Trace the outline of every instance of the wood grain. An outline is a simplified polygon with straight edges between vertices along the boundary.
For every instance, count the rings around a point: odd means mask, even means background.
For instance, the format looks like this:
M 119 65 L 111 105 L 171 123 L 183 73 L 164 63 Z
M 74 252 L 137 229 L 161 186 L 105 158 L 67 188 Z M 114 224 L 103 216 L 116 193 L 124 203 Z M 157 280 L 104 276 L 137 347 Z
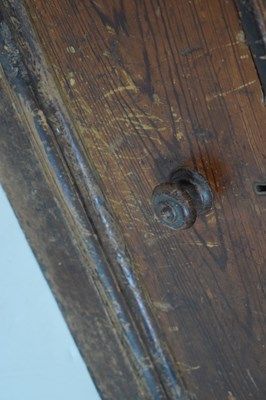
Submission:
M 233 1 L 220 0 L 196 1 L 115 1 L 27 0 L 28 7 L 39 35 L 61 87 L 67 104 L 79 129 L 80 138 L 101 179 L 103 188 L 134 259 L 135 270 L 146 288 L 149 301 L 162 331 L 161 340 L 167 343 L 177 366 L 181 371 L 187 386 L 197 399 L 263 399 L 266 395 L 265 372 L 265 224 L 266 198 L 254 193 L 253 182 L 266 180 L 265 109 L 262 104 L 261 89 L 254 65 L 241 28 Z M 154 218 L 151 206 L 151 192 L 157 184 L 166 180 L 172 171 L 184 165 L 196 168 L 209 179 L 215 194 L 215 210 L 188 231 L 175 233 L 160 225 Z
M 52 183 L 48 172 L 41 161 L 32 140 L 32 132 L 29 126 L 26 109 L 21 105 L 6 79 L 2 68 L 0 66 L 0 93 L 1 97 L 0 114 L 1 125 L 0 136 L 1 153 L 0 164 L 0 180 L 6 191 L 18 218 L 38 260 L 40 266 L 51 288 L 63 315 L 74 337 L 75 341 L 103 399 L 123 398 L 125 392 L 128 392 L 128 398 L 133 400 L 144 397 L 151 398 L 143 383 L 136 374 L 129 361 L 128 354 L 113 324 L 107 311 L 107 307 L 94 284 L 88 269 L 88 261 L 81 252 L 77 244 L 77 239 L 65 213 L 64 206 L 60 200 L 60 195 Z M 105 379 L 98 379 L 99 371 L 101 377 L 105 375 Z M 121 376 L 121 368 L 124 372 Z
M 167 397 L 184 400 L 187 398 L 183 380 L 173 362 L 165 344 L 159 337 L 158 327 L 145 301 L 145 295 L 136 279 L 129 253 L 114 220 L 95 173 L 76 135 L 76 129 L 68 114 L 56 87 L 50 67 L 45 57 L 23 4 L 6 0 L 2 5 L 3 20 L 0 25 L 0 59 L 6 80 L 10 86 L 10 97 L 16 99 L 18 115 L 25 113 L 25 125 L 30 127 L 29 136 L 33 142 L 36 154 L 50 182 L 48 188 L 56 186 L 54 197 L 61 196 L 57 200 L 64 212 L 65 222 L 70 225 L 81 256 L 86 258 L 86 269 L 90 273 L 96 289 L 101 293 L 102 301 L 120 339 L 137 379 L 145 392 L 145 398 L 160 399 Z M 97 363 L 94 377 L 101 387 L 102 371 Z M 121 386 L 118 373 L 123 374 L 123 366 L 119 364 L 120 369 L 111 385 Z M 87 350 L 90 338 L 85 343 L 79 342 L 81 350 Z M 102 391 L 103 398 L 109 398 L 113 394 Z M 52 284 L 54 292 L 61 291 Z M 127 396 L 135 398 L 131 390 Z M 78 290 L 70 284 L 69 290 Z M 74 339 L 78 332 L 72 329 Z M 120 357 L 113 353 L 114 360 Z M 104 379 L 113 378 L 107 374 Z M 43 209 L 44 219 L 47 213 Z M 62 261 L 65 256 L 62 250 Z

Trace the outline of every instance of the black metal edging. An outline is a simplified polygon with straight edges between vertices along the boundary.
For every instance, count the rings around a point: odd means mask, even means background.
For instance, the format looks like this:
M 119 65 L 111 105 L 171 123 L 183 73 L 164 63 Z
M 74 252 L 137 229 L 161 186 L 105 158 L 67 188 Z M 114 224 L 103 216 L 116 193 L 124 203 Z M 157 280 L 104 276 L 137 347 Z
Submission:
M 9 55 L 3 52 L 1 62 L 7 78 L 18 97 L 24 101 L 32 114 L 36 132 L 50 170 L 63 195 L 68 208 L 81 232 L 87 232 L 92 234 L 81 235 L 87 252 L 95 267 L 95 272 L 102 288 L 111 305 L 127 343 L 138 372 L 148 388 L 153 400 L 167 399 L 185 400 L 189 397 L 184 389 L 182 379 L 176 372 L 168 350 L 160 341 L 157 326 L 144 301 L 144 295 L 137 282 L 129 254 L 122 244 L 120 235 L 93 171 L 87 160 L 85 153 L 74 132 L 65 111 L 57 100 L 47 96 L 38 85 L 46 85 L 46 80 L 52 78 L 45 69 L 38 41 L 28 19 L 28 15 L 20 1 L 3 0 L 1 7 L 12 16 L 12 20 L 7 17 L 7 23 L 12 32 L 16 32 L 15 42 L 9 44 L 13 49 Z M 97 230 L 99 223 L 114 250 L 113 257 L 106 253 Z M 14 75 L 9 70 L 13 63 L 18 72 Z M 42 118 L 36 117 L 36 108 L 42 110 Z M 49 129 L 49 134 L 43 127 L 43 116 Z M 133 306 L 135 310 L 134 319 L 128 310 Z M 38 75 L 32 72 L 38 64 Z M 67 168 L 68 174 L 72 176 L 72 183 L 65 172 Z M 78 191 L 79 202 L 74 201 Z M 69 157 L 73 163 L 68 165 Z M 73 188 L 73 181 L 78 185 Z
M 265 19 L 265 15 L 259 15 L 259 11 L 256 9 L 255 0 L 235 0 L 239 13 L 242 24 L 246 38 L 247 44 L 250 48 L 252 55 L 258 74 L 262 89 L 263 95 L 263 100 L 264 106 L 266 103 L 266 41 L 265 43 L 266 38 L 263 37 L 263 33 L 260 27 L 259 17 Z

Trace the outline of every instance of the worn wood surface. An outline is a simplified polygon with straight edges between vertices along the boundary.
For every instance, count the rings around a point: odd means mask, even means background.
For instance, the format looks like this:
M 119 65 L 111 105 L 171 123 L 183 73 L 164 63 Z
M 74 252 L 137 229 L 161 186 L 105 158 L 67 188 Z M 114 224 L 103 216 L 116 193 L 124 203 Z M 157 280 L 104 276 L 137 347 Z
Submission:
M 25 111 L 14 95 L 6 80 L 2 69 L 0 69 L 0 93 L 1 97 L 0 114 L 1 125 L 0 136 L 1 155 L 0 160 L 0 181 L 7 193 L 26 235 L 29 240 L 41 267 L 80 350 L 82 356 L 94 379 L 98 389 L 105 399 L 123 398 L 124 393 L 128 391 L 130 400 L 145 397 L 145 387 L 134 373 L 130 364 L 127 352 L 108 314 L 106 306 L 92 281 L 90 268 L 79 247 L 72 227 L 69 226 L 69 220 L 65 214 L 64 205 L 56 188 L 51 182 L 49 173 L 41 161 L 32 142 L 32 137 Z M 107 379 L 101 380 L 95 378 L 99 373 L 99 369 Z
M 265 316 L 265 223 L 266 197 L 256 195 L 253 188 L 254 182 L 266 182 L 265 112 L 259 80 L 238 17 L 234 2 L 218 0 L 199 1 L 113 1 L 27 0 L 28 9 L 62 90 L 64 99 L 72 114 L 79 131 L 79 137 L 100 177 L 106 197 L 119 224 L 128 248 L 133 256 L 135 270 L 147 292 L 147 299 L 162 333 L 159 339 L 169 347 L 177 369 L 181 373 L 190 393 L 203 400 L 264 399 L 266 395 Z M 215 207 L 212 213 L 202 219 L 190 230 L 176 233 L 157 224 L 151 206 L 151 194 L 155 185 L 164 181 L 175 168 L 185 165 L 195 167 L 210 180 L 215 196 Z
M 173 361 L 165 342 L 161 341 L 158 326 L 145 299 L 145 295 L 134 271 L 130 255 L 111 212 L 94 169 L 85 154 L 77 135 L 74 121 L 70 117 L 56 86 L 49 63 L 43 53 L 28 14 L 21 2 L 5 0 L 1 5 L 0 44 L 0 59 L 6 83 L 10 88 L 11 101 L 17 109 L 18 116 L 24 115 L 25 130 L 21 134 L 26 134 L 26 126 L 30 127 L 28 135 L 33 143 L 36 155 L 47 177 L 47 186 L 55 191 L 55 196 L 61 195 L 58 207 L 63 208 L 65 221 L 71 228 L 80 256 L 85 257 L 85 268 L 90 275 L 95 288 L 99 291 L 103 303 L 116 335 L 120 338 L 123 354 L 130 363 L 137 385 L 141 391 L 141 398 L 163 399 L 172 398 L 185 400 L 187 396 L 184 381 Z M 108 380 L 112 387 L 122 387 L 125 377 L 123 365 L 119 361 L 120 355 L 113 351 L 109 355 L 117 362 L 118 370 L 113 374 L 107 374 L 104 381 Z M 105 398 L 113 398 L 113 393 L 106 390 L 108 383 L 101 386 L 103 371 L 107 365 L 102 369 L 99 363 L 94 363 L 94 377 L 102 388 L 101 395 Z M 80 349 L 88 351 L 93 342 L 89 336 L 84 343 L 79 342 Z M 34 237 L 32 241 L 33 249 L 39 254 L 38 240 Z M 135 399 L 134 391 L 129 390 L 127 397 Z M 124 398 L 120 388 L 115 398 Z M 76 290 L 74 286 L 68 281 L 69 291 Z M 101 335 L 101 327 L 96 325 L 96 334 Z M 49 212 L 44 208 L 42 211 L 44 220 Z M 58 288 L 51 282 L 52 288 L 56 292 L 64 288 Z M 69 323 L 75 338 L 77 333 Z M 66 256 L 62 248 L 62 261 Z M 47 229 L 47 238 L 52 233 Z M 7 168 L 4 178 L 9 176 Z M 33 180 L 32 187 L 38 187 Z M 24 162 L 30 164 L 30 160 Z M 42 268 L 46 271 L 46 265 Z

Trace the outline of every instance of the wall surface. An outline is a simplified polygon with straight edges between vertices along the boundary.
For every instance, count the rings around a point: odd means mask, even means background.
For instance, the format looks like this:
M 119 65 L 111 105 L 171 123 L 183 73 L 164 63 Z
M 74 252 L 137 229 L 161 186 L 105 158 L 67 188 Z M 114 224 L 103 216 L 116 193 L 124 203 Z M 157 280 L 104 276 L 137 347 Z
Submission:
M 32 253 L 5 194 L 0 185 L 0 319 L 1 323 L 0 334 L 0 400 L 37 400 L 100 400 L 99 396 L 78 351 L 45 280 Z

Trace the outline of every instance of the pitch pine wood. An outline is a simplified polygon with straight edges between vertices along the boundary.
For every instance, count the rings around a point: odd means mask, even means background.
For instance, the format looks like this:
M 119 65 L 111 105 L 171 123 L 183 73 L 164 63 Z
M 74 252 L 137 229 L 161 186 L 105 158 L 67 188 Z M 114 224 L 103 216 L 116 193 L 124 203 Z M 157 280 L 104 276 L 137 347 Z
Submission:
M 266 395 L 265 318 L 265 225 L 266 197 L 254 195 L 253 182 L 266 180 L 265 110 L 258 78 L 238 17 L 234 2 L 229 0 L 187 1 L 118 0 L 114 1 L 26 0 L 38 33 L 50 60 L 68 106 L 79 128 L 82 141 L 99 174 L 108 200 L 123 232 L 127 245 L 134 257 L 135 268 L 147 290 L 154 313 L 162 328 L 162 340 L 167 343 L 190 391 L 201 400 L 263 399 Z M 151 206 L 151 194 L 155 185 L 166 180 L 171 172 L 184 165 L 196 168 L 210 180 L 215 196 L 215 208 L 207 217 L 203 217 L 188 231 L 174 232 L 162 226 L 155 220 Z

